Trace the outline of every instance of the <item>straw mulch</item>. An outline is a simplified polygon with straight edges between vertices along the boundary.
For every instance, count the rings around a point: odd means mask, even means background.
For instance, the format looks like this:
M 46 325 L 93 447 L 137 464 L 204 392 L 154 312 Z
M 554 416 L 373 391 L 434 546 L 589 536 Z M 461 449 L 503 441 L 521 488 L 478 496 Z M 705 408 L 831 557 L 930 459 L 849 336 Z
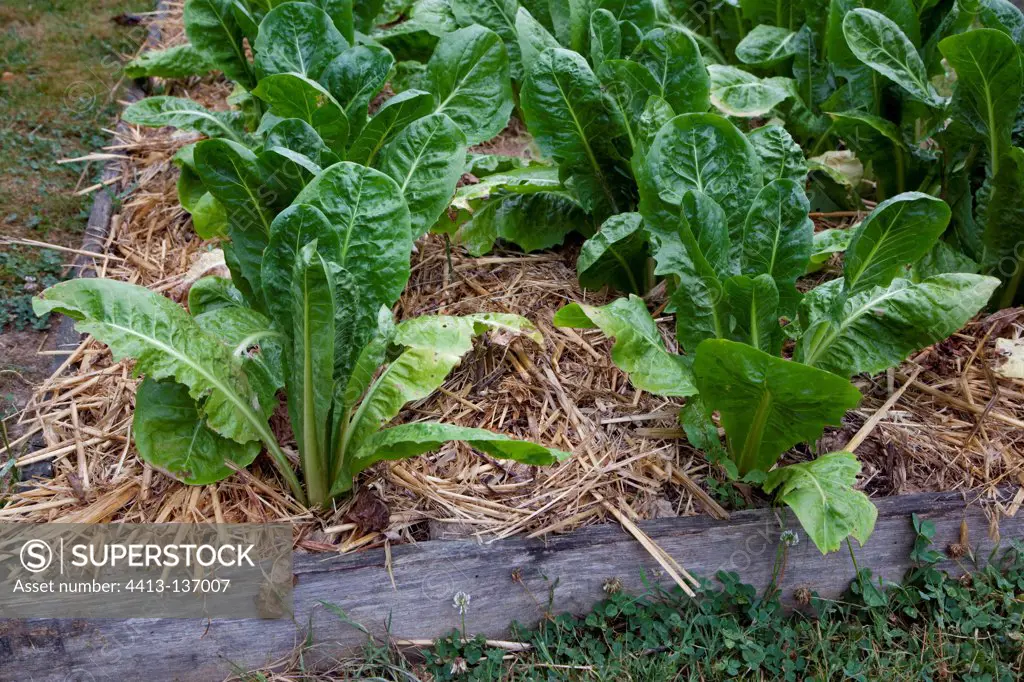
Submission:
M 597 334 L 552 328 L 553 311 L 571 300 L 603 303 L 608 297 L 578 290 L 575 274 L 576 245 L 534 255 L 498 250 L 486 257 L 470 258 L 455 247 L 448 256 L 443 238 L 429 235 L 416 246 L 411 283 L 394 312 L 402 319 L 421 314 L 493 311 L 521 313 L 536 323 L 547 340 L 543 349 L 520 340 L 484 339 L 433 397 L 407 407 L 400 420 L 434 419 L 508 433 L 573 452 L 573 459 L 547 469 L 496 461 L 459 444 L 412 460 L 383 463 L 360 477 L 356 499 L 343 499 L 330 511 L 312 513 L 295 503 L 265 457 L 219 484 L 187 488 L 140 462 L 132 446 L 131 429 L 135 386 L 130 362 L 113 363 L 105 347 L 88 339 L 69 353 L 61 369 L 42 385 L 20 418 L 21 434 L 13 445 L 20 466 L 49 459 L 55 476 L 19 491 L 0 510 L 0 521 L 49 522 L 293 522 L 297 546 L 314 551 L 341 551 L 424 538 L 474 534 L 485 540 L 519 534 L 538 536 L 612 519 L 631 527 L 631 520 L 708 513 L 723 519 L 728 513 L 706 492 L 721 475 L 687 444 L 676 421 L 679 403 L 634 390 L 609 359 L 610 344 Z M 986 500 L 1003 513 L 1015 513 L 1024 498 L 1024 381 L 997 375 L 996 338 L 1024 336 L 1024 311 L 1011 309 L 980 320 L 886 375 L 859 382 L 866 399 L 841 428 L 827 432 L 819 452 L 854 447 L 864 465 L 863 486 L 872 495 L 962 489 L 969 501 Z M 106 151 L 119 154 L 127 196 L 114 219 L 104 255 L 96 259 L 99 275 L 140 284 L 183 302 L 192 281 L 219 268 L 216 245 L 198 240 L 176 198 L 173 152 L 193 138 L 166 130 L 127 130 Z M 230 88 L 209 77 L 166 85 L 169 91 L 222 107 Z M 170 43 L 181 39 L 173 10 L 164 33 Z M 784 459 L 791 462 L 812 457 L 810 450 L 797 448 Z M 663 333 L 672 345 L 671 319 L 662 319 Z M 25 446 L 40 437 L 44 448 L 30 454 Z M 853 218 L 821 216 L 824 221 L 850 222 Z M 758 498 L 740 485 L 738 495 Z M 291 435 L 279 427 L 286 446 Z

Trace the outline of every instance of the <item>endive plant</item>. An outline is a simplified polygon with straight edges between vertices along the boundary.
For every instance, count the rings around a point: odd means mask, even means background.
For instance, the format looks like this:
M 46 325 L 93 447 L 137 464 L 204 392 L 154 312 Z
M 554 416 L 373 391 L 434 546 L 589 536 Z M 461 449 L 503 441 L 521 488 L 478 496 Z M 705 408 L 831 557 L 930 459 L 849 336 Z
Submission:
M 321 172 L 269 225 L 265 247 L 252 257 L 259 270 L 244 292 L 225 279 L 203 278 L 189 293 L 190 314 L 170 300 L 139 286 L 105 280 L 74 280 L 52 287 L 33 302 L 37 314 L 59 311 L 78 320 L 78 329 L 109 345 L 116 359 L 136 357 L 136 372 L 146 377 L 137 394 L 134 430 L 138 452 L 145 461 L 186 483 L 203 484 L 231 475 L 232 467 L 249 465 L 264 445 L 296 497 L 315 507 L 351 489 L 354 476 L 376 461 L 413 456 L 434 449 L 446 441 L 461 440 L 497 457 L 541 466 L 565 457 L 565 453 L 484 430 L 434 423 L 412 423 L 384 428 L 408 402 L 429 396 L 471 348 L 473 339 L 491 328 L 541 341 L 538 332 L 524 317 L 500 314 L 419 317 L 395 325 L 389 310 L 407 285 L 412 239 L 411 213 L 397 182 L 382 172 L 343 161 Z M 282 386 L 286 389 L 289 415 L 298 449 L 305 490 L 267 422 Z
M 950 273 L 915 279 L 909 267 L 930 252 L 950 220 L 950 208 L 941 200 L 922 193 L 903 193 L 879 204 L 855 229 L 846 249 L 843 276 L 801 295 L 794 285 L 813 255 L 813 230 L 802 180 L 777 163 L 769 165 L 751 140 L 724 118 L 711 114 L 686 114 L 670 120 L 657 132 L 639 169 L 640 211 L 632 229 L 647 232 L 658 273 L 672 283 L 669 310 L 675 312 L 678 352 L 667 348 L 642 298 L 631 296 L 600 307 L 573 303 L 556 313 L 556 325 L 598 329 L 615 339 L 611 357 L 637 388 L 661 395 L 688 399 L 680 417 L 691 443 L 716 455 L 730 474 L 761 485 L 791 507 L 821 552 L 835 550 L 848 534 L 866 542 L 877 514 L 865 495 L 851 488 L 860 467 L 851 452 L 830 453 L 809 462 L 774 468 L 783 453 L 798 443 L 815 441 L 860 401 L 860 394 L 848 379 L 855 374 L 880 372 L 903 361 L 910 353 L 950 336 L 986 304 L 1000 281 L 971 273 Z M 716 412 L 727 437 L 724 454 L 711 417 Z M 780 355 L 786 336 L 796 342 L 792 361 Z

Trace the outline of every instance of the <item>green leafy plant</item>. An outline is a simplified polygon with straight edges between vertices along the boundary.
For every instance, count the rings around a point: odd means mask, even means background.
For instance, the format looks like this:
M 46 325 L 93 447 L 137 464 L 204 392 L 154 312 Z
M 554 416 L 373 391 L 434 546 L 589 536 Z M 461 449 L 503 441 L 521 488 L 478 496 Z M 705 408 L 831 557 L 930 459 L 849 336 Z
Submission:
M 134 431 L 141 458 L 186 483 L 208 483 L 230 475 L 233 466 L 247 466 L 264 445 L 297 498 L 319 506 L 351 488 L 354 476 L 377 461 L 414 456 L 452 440 L 463 440 L 495 456 L 540 465 L 565 457 L 564 453 L 483 430 L 432 423 L 412 423 L 384 428 L 408 402 L 429 396 L 471 347 L 473 338 L 491 328 L 541 341 L 532 324 L 517 315 L 428 316 L 394 324 L 388 308 L 398 299 L 408 279 L 412 236 L 412 216 L 398 184 L 385 173 L 342 161 L 323 171 L 270 223 L 265 246 L 251 261 L 261 267 L 244 292 L 218 277 L 199 280 L 189 293 L 190 314 L 173 302 L 142 287 L 108 280 L 76 280 L 51 287 L 33 302 L 38 315 L 57 310 L 80 321 L 77 328 L 110 345 L 116 358 L 137 357 L 136 372 L 147 376 L 137 395 Z M 304 494 L 289 459 L 266 423 L 284 386 L 306 489 Z
M 900 362 L 911 352 L 947 337 L 987 303 L 999 280 L 970 273 L 945 274 L 914 281 L 906 267 L 929 252 L 949 222 L 950 211 L 943 201 L 921 193 L 905 193 L 882 203 L 854 230 L 846 252 L 842 278 L 822 284 L 801 298 L 794 284 L 807 269 L 813 252 L 813 232 L 802 184 L 785 176 L 784 164 L 766 164 L 754 143 L 726 120 L 713 114 L 686 114 L 669 120 L 655 135 L 640 171 L 640 216 L 636 220 L 648 234 L 657 273 L 672 283 L 669 310 L 675 312 L 678 353 L 667 348 L 642 299 L 634 296 L 600 307 L 573 303 L 556 313 L 556 325 L 598 329 L 615 339 L 611 357 L 637 388 L 660 395 L 688 398 L 681 420 L 693 444 L 715 452 L 719 445 L 711 414 L 717 412 L 728 439 L 724 465 L 731 474 L 760 484 L 792 508 L 822 552 L 836 549 L 849 533 L 864 543 L 873 525 L 874 509 L 865 496 L 851 488 L 860 467 L 851 453 L 831 453 L 805 463 L 772 470 L 782 454 L 797 443 L 817 441 L 826 425 L 838 425 L 846 411 L 856 406 L 861 396 L 847 379 L 854 374 L 879 372 Z M 779 357 L 786 337 L 795 340 L 794 361 Z

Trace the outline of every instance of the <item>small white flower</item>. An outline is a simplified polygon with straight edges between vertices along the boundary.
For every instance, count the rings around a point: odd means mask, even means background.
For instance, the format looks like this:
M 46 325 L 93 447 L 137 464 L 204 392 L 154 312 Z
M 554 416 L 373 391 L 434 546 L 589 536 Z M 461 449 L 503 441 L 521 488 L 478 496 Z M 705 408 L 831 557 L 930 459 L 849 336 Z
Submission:
M 468 612 L 471 599 L 472 596 L 462 591 L 458 591 L 454 596 L 453 601 L 453 606 L 460 614 L 464 615 Z
M 799 542 L 799 536 L 796 531 L 787 529 L 780 534 L 780 541 L 789 547 L 796 546 Z
M 468 668 L 468 664 L 466 660 L 461 657 L 457 657 L 452 663 L 450 669 L 450 675 L 457 676 L 467 672 Z

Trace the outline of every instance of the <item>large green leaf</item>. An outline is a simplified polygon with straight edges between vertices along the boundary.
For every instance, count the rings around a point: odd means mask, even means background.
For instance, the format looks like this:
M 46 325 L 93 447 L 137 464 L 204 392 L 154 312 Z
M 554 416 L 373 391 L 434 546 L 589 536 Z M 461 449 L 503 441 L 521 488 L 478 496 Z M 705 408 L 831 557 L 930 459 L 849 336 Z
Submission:
M 229 223 L 226 210 L 222 204 L 211 194 L 207 192 L 196 202 L 191 211 L 192 223 L 197 235 L 203 239 L 210 239 L 226 235 L 229 229 Z
M 905 189 L 907 167 L 911 161 L 908 146 L 904 141 L 899 129 L 892 121 L 863 111 L 845 111 L 828 115 L 833 119 L 833 130 L 864 165 L 870 162 L 877 184 L 877 193 L 880 198 L 888 197 Z
M 730 334 L 732 338 L 769 353 L 774 352 L 776 339 L 779 339 L 779 292 L 774 280 L 767 274 L 761 274 L 753 278 L 745 275 L 734 276 L 724 281 L 724 295 L 735 325 Z
M 184 78 L 194 75 L 203 75 L 212 68 L 204 56 L 191 44 L 186 43 L 161 50 L 147 50 L 125 65 L 124 70 L 126 76 L 133 79 L 149 77 L 172 78 Z
M 950 219 L 950 209 L 943 200 L 918 192 L 907 192 L 880 203 L 857 229 L 846 253 L 844 268 L 845 288 L 849 295 L 879 286 L 885 287 L 900 273 L 901 269 L 925 255 L 945 229 Z
M 578 53 L 559 48 L 544 51 L 530 68 L 521 93 L 521 104 L 528 128 L 543 152 L 565 166 L 569 172 L 590 177 L 600 189 L 602 213 L 617 213 L 614 193 L 604 166 L 599 158 L 601 147 L 618 134 L 620 129 L 610 112 L 607 100 L 596 77 L 586 62 Z
M 787 179 L 803 184 L 806 180 L 808 166 L 802 149 L 782 126 L 772 124 L 760 127 L 748 133 L 747 137 L 753 145 L 761 164 L 763 181 L 767 183 L 777 179 Z
M 794 353 L 798 361 L 821 368 L 842 376 L 864 373 L 874 374 L 900 363 L 911 353 L 944 339 L 959 329 L 985 305 L 999 284 L 997 279 L 974 274 L 958 273 L 937 276 L 915 283 L 902 279 L 893 280 L 890 284 L 862 290 L 846 299 L 837 315 L 833 299 L 839 295 L 839 280 L 818 287 L 804 304 L 809 321 Z
M 354 44 L 355 40 L 355 22 L 353 0 L 311 0 L 313 4 L 326 12 L 331 19 L 335 27 L 349 45 Z M 357 5 L 373 4 L 375 3 L 358 2 Z M 369 31 L 361 29 L 365 34 Z
M 250 89 L 256 84 L 251 66 L 246 56 L 243 44 L 243 33 L 231 8 L 232 0 L 189 0 L 185 4 L 183 18 L 186 34 L 190 42 L 208 63 L 224 72 L 227 77 Z
M 513 104 L 508 55 L 500 37 L 488 29 L 475 25 L 448 34 L 440 40 L 428 63 L 425 78 L 428 90 L 434 95 L 437 104 L 436 112 L 445 113 L 461 127 L 469 145 L 478 144 L 494 137 L 504 129 L 508 122 Z
M 735 53 L 738 60 L 745 64 L 759 66 L 771 66 L 779 63 L 795 55 L 798 48 L 797 33 L 785 28 L 764 24 L 760 24 L 755 26 L 737 45 Z
M 595 69 L 599 69 L 604 62 L 608 60 L 617 59 L 621 56 L 622 38 L 618 21 L 612 13 L 603 9 L 597 9 L 591 14 L 590 23 L 590 49 L 591 61 Z
M 556 326 L 579 328 L 598 328 L 607 336 L 616 340 L 611 352 L 613 363 L 628 375 L 631 383 L 638 389 L 662 396 L 691 396 L 697 392 L 690 366 L 684 357 L 667 350 L 656 325 L 641 298 L 631 295 L 627 298 L 621 298 L 601 307 L 573 303 L 559 310 L 553 319 Z
M 957 84 L 953 102 L 953 110 L 964 122 L 978 130 L 987 138 L 990 163 L 993 175 L 998 173 L 1000 160 L 1010 147 L 1014 123 L 1019 114 L 1022 94 L 1022 72 L 1020 51 L 1012 39 L 1006 34 L 994 29 L 978 29 L 944 39 L 939 45 L 942 54 L 957 73 Z
M 586 52 L 586 43 L 588 36 L 589 20 L 592 8 L 592 0 L 548 0 L 549 9 L 555 36 L 561 45 L 581 54 Z
M 386 82 L 394 64 L 394 58 L 389 51 L 381 47 L 358 45 L 340 54 L 325 68 L 319 80 L 342 106 L 350 126 L 350 135 L 356 135 L 366 123 L 369 104 Z
M 426 233 L 449 204 L 455 192 L 456 186 L 463 173 L 466 156 L 466 138 L 460 128 L 445 114 L 432 114 L 413 122 L 385 147 L 381 154 L 379 168 L 397 182 L 411 213 L 412 235 L 414 239 Z
M 233 474 L 234 470 L 227 465 L 228 460 L 241 469 L 248 466 L 261 451 L 260 441 L 252 441 L 242 444 L 221 436 L 207 427 L 187 387 L 173 381 L 158 381 L 147 377 L 136 391 L 132 433 L 136 448 L 142 460 L 175 479 L 190 485 L 202 485 L 216 482 Z
M 33 308 L 37 315 L 57 311 L 77 320 L 76 328 L 109 345 L 116 361 L 129 357 L 138 358 L 134 370 L 155 380 L 172 379 L 188 387 L 192 400 L 201 402 L 202 414 L 212 430 L 225 437 L 243 443 L 260 439 L 268 431 L 259 410 L 259 401 L 242 370 L 241 361 L 219 340 L 206 334 L 186 311 L 174 302 L 143 287 L 107 279 L 75 279 L 51 287 L 33 301 Z
M 775 77 L 763 79 L 736 67 L 713 64 L 706 67 L 710 77 L 710 102 L 725 115 L 745 118 L 765 116 L 775 107 L 789 97 L 790 91 L 786 79 Z
M 902 87 L 906 91 L 923 102 L 932 106 L 940 106 L 944 103 L 928 80 L 924 63 L 910 39 L 893 20 L 872 9 L 858 8 L 852 10 L 843 18 L 842 29 L 848 45 L 853 54 L 865 64 Z
M 373 166 L 381 149 L 412 122 L 431 113 L 435 105 L 433 97 L 430 93 L 414 89 L 405 91 L 387 100 L 363 128 L 348 150 L 347 160 L 364 165 Z
M 705 112 L 709 105 L 709 76 L 697 44 L 688 32 L 677 28 L 668 27 L 654 29 L 646 34 L 634 58 L 649 69 L 661 88 L 658 94 L 671 106 L 676 113 Z
M 279 151 L 283 149 L 302 155 L 319 169 L 335 164 L 340 160 L 308 122 L 291 117 L 277 122 L 266 134 L 264 140 L 264 151 Z M 319 174 L 318 170 L 313 174 Z
M 1024 150 L 1013 146 L 1004 156 L 997 173 L 992 179 L 990 196 L 984 218 L 983 237 L 986 264 L 990 273 L 999 277 L 1005 283 L 997 301 L 1001 308 L 1010 307 L 1021 298 L 1021 284 L 1024 279 L 1024 250 L 1021 246 L 1021 227 L 1024 223 Z
M 756 196 L 747 215 L 743 234 L 742 273 L 749 275 L 767 274 L 779 282 L 794 283 L 798 277 L 804 273 L 810 257 L 815 226 L 808 216 L 810 206 L 801 182 L 786 179 L 770 181 Z
M 691 190 L 703 193 L 723 208 L 729 223 L 734 246 L 738 246 L 743 223 L 749 206 L 761 187 L 761 168 L 753 145 L 731 122 L 715 114 L 683 114 L 666 123 L 656 135 L 647 155 L 645 172 L 638 176 L 641 198 L 641 211 L 650 228 L 673 230 L 676 216 L 684 194 Z
M 839 425 L 845 412 L 860 403 L 860 393 L 849 381 L 824 371 L 774 356 L 745 344 L 721 339 L 709 339 L 698 345 L 694 367 L 697 388 L 708 410 L 717 411 L 728 438 L 730 454 L 741 476 L 753 471 L 768 471 L 788 448 L 803 441 L 813 442 L 821 436 L 826 425 Z
M 574 231 L 585 232 L 592 230 L 585 211 L 568 192 L 555 190 L 549 191 L 545 188 L 525 193 L 511 193 L 500 200 L 487 201 L 456 234 L 455 239 L 466 247 L 470 254 L 478 256 L 489 251 L 498 239 L 513 243 L 528 252 L 544 249 L 563 243 L 567 235 Z
M 676 317 L 676 336 L 683 348 L 691 354 L 703 339 L 725 337 L 729 332 L 727 312 L 721 280 L 733 271 L 730 262 L 730 243 L 726 218 L 723 209 L 701 192 L 688 191 L 683 199 L 681 212 L 674 231 L 652 235 L 653 250 L 656 263 L 655 275 L 670 275 L 679 278 L 669 300 Z
M 527 73 L 539 55 L 548 49 L 561 47 L 560 45 L 543 24 L 538 21 L 525 6 L 520 6 L 516 14 L 515 25 L 524 74 Z
M 396 327 L 392 313 L 389 308 L 383 307 L 378 311 L 376 329 L 371 339 L 362 349 L 354 365 L 342 396 L 341 404 L 345 414 L 359 401 L 372 382 L 377 372 L 386 360 L 388 351 L 394 342 Z M 341 416 L 336 409 L 335 421 L 339 421 Z
M 304 247 L 311 242 L 318 241 L 317 251 L 329 261 L 341 264 L 342 245 L 339 231 L 331 224 L 320 210 L 310 205 L 295 203 L 277 216 L 271 226 L 268 245 L 262 260 L 261 272 L 262 290 L 268 311 L 279 328 L 286 331 L 294 328 L 292 293 L 293 285 L 292 280 L 294 267 Z
M 196 132 L 211 138 L 225 138 L 240 143 L 245 143 L 246 137 L 239 112 L 214 112 L 189 99 L 167 96 L 155 96 L 142 99 L 129 105 L 122 114 L 122 119 L 128 123 L 150 127 L 170 126 L 189 132 Z
M 408 458 L 437 449 L 445 443 L 453 441 L 464 441 L 474 448 L 500 459 L 516 461 L 535 466 L 544 466 L 570 458 L 571 454 L 482 429 L 430 422 L 422 422 L 399 425 L 376 432 L 365 440 L 353 457 L 352 474 L 357 473 L 380 461 Z M 336 483 L 335 494 L 345 491 L 344 486 Z
M 310 183 L 296 198 L 295 203 L 306 203 L 318 208 L 339 233 L 342 244 L 340 265 L 352 274 L 361 289 L 361 305 L 374 314 L 383 305 L 390 307 L 400 296 L 408 280 L 410 271 L 409 259 L 412 245 L 409 210 L 396 183 L 388 176 L 378 171 L 348 162 L 342 162 L 327 169 Z
M 648 254 L 646 234 L 642 227 L 642 219 L 639 213 L 625 213 L 615 215 L 605 221 L 598 232 L 583 244 L 577 262 L 577 270 L 580 284 L 584 289 L 596 290 L 607 284 L 619 291 L 636 294 L 643 294 L 645 289 L 646 271 Z
M 321 504 L 326 500 L 329 487 L 328 474 L 329 468 L 327 435 L 334 388 L 335 330 L 335 311 L 347 292 L 337 291 L 330 266 L 316 250 L 318 244 L 314 241 L 303 246 L 294 260 L 288 301 L 291 305 L 292 328 L 285 331 L 290 341 L 285 364 L 289 414 L 298 446 L 309 499 L 312 504 Z
M 865 493 L 852 489 L 862 466 L 850 452 L 834 452 L 819 457 L 809 462 L 789 465 L 770 472 L 763 487 L 769 493 L 779 488 L 778 498 L 792 509 L 810 538 L 823 554 L 838 550 L 843 540 L 852 534 L 863 546 L 871 535 L 877 516 L 877 510 Z
M 454 15 L 460 26 L 469 26 L 477 24 L 489 29 L 498 35 L 505 44 L 509 60 L 511 77 L 518 80 L 522 74 L 522 69 L 516 25 L 516 18 L 518 7 L 518 0 L 450 0 Z
M 335 26 L 333 20 L 323 9 L 305 2 L 286 2 L 273 8 L 260 23 L 258 36 L 253 47 L 257 77 L 261 79 L 270 75 L 284 73 L 296 73 L 317 81 L 328 64 L 337 55 L 348 47 L 348 43 Z
M 603 88 L 608 96 L 608 103 L 614 108 L 614 112 L 620 126 L 627 134 L 633 148 L 637 148 L 638 127 L 646 105 L 652 96 L 657 97 L 660 91 L 660 87 L 648 69 L 636 62 L 623 59 L 608 59 L 602 64 L 597 73 Z M 659 101 L 664 102 L 659 96 Z
M 252 93 L 268 104 L 271 113 L 282 118 L 296 118 L 309 123 L 336 155 L 342 155 L 349 135 L 349 122 L 342 106 L 322 85 L 300 74 L 294 73 L 280 73 L 263 78 Z

